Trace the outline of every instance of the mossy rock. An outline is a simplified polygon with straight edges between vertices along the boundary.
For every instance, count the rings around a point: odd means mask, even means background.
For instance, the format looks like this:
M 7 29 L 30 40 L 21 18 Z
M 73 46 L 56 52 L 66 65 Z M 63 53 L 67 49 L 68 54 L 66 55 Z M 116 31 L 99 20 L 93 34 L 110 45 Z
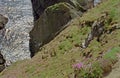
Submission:
M 93 1 L 92 3 L 93 0 L 88 1 L 90 0 L 31 0 L 32 2 L 33 8 L 33 12 L 35 20 L 37 20 L 44 12 L 44 10 L 50 6 L 51 6 L 58 3 L 64 2 L 68 3 L 79 11 L 85 12 L 83 11 L 85 11 L 89 8 L 91 7 L 88 5 L 92 5 L 93 7 Z
M 59 3 L 51 6 L 46 9 L 45 10 L 44 12 L 40 17 L 35 23 L 35 25 L 33 29 L 30 33 L 30 38 L 31 36 L 30 44 L 33 52 L 35 49 L 35 51 L 38 50 L 39 47 L 44 44 L 48 42 L 53 38 L 54 38 L 56 34 L 60 32 L 70 20 L 78 16 L 81 16 L 82 14 L 82 12 L 77 12 L 77 11 L 74 7 L 67 3 L 63 2 L 64 3 Z M 37 49 L 35 48 L 36 46 L 37 48 Z

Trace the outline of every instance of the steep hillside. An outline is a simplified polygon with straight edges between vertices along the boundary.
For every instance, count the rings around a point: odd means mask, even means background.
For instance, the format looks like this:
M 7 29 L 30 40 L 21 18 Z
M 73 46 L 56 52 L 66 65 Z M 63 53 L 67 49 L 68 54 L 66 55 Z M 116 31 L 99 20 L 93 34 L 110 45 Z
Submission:
M 33 8 L 34 22 L 34 26 L 32 30 L 30 32 L 30 46 L 31 56 L 34 56 L 35 53 L 38 52 L 38 49 L 45 44 L 52 40 L 56 35 L 57 34 L 62 30 L 69 21 L 76 17 L 78 17 L 82 15 L 86 10 L 87 12 L 87 9 L 93 7 L 94 5 L 94 1 L 92 0 L 31 0 L 32 2 Z
M 26 60 L 17 62 L 3 71 L 0 76 L 0 78 L 103 78 L 103 76 L 108 74 L 111 70 L 113 65 L 118 61 L 118 59 L 117 55 L 119 54 L 120 50 L 120 42 L 119 44 L 120 38 L 120 11 L 120 0 L 108 0 L 85 13 L 82 17 L 78 17 L 74 19 L 66 25 L 68 27 L 62 31 L 57 37 L 47 44 L 40 48 L 38 53 L 30 60 Z M 98 27 L 96 26 L 100 26 L 100 28 L 96 28 L 98 33 L 95 35 L 93 34 L 92 38 L 89 42 L 89 44 L 85 47 L 82 46 L 82 42 L 83 43 L 87 40 L 89 40 L 89 35 L 93 32 L 94 34 L 94 27 Z M 99 30 L 100 32 L 102 26 L 102 33 L 99 34 Z

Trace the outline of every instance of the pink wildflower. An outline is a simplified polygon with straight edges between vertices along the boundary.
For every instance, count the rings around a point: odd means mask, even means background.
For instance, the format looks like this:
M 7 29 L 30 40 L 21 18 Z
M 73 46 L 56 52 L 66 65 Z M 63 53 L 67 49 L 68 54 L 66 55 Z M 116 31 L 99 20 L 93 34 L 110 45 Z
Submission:
M 81 63 L 74 64 L 73 67 L 74 68 L 81 69 L 83 67 L 83 63 L 79 62 Z

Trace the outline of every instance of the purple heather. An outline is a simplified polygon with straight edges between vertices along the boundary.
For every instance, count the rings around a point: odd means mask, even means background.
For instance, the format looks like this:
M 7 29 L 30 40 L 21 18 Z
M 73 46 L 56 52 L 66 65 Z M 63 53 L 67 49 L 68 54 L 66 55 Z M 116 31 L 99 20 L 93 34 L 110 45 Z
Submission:
M 74 68 L 81 69 L 83 67 L 83 63 L 79 62 L 81 63 L 74 64 L 73 67 Z

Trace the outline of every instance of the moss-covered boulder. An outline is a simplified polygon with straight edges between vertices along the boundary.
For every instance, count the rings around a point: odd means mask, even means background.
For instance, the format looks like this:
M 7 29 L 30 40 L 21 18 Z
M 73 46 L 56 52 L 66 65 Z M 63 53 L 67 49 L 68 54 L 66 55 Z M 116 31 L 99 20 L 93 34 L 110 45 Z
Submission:
M 33 8 L 33 13 L 35 20 L 37 20 L 47 7 L 48 7 L 57 3 L 64 2 L 66 2 L 73 6 L 79 11 L 83 11 L 83 12 L 87 10 L 89 8 L 94 5 L 93 2 L 94 4 L 94 0 L 31 0 Z
M 30 48 L 31 52 L 36 52 L 40 46 L 50 41 L 55 36 L 57 32 L 61 31 L 69 21 L 75 17 L 82 15 L 82 13 L 88 9 L 89 7 L 93 6 L 94 0 L 31 0 L 32 2 L 33 7 L 34 21 L 35 22 L 34 27 L 30 33 L 30 38 L 31 36 L 30 43 Z M 33 56 L 33 53 L 32 54 Z
M 35 23 L 34 27 L 30 33 L 30 38 L 31 36 L 30 43 L 31 52 L 36 52 L 39 48 L 42 45 L 48 42 L 53 38 L 54 38 L 56 34 L 62 30 L 68 22 L 69 21 L 75 17 L 82 15 L 82 12 L 77 12 L 75 8 L 69 4 L 64 2 L 63 3 L 59 3 L 51 6 L 46 9 L 45 10 L 44 12 L 40 17 Z

